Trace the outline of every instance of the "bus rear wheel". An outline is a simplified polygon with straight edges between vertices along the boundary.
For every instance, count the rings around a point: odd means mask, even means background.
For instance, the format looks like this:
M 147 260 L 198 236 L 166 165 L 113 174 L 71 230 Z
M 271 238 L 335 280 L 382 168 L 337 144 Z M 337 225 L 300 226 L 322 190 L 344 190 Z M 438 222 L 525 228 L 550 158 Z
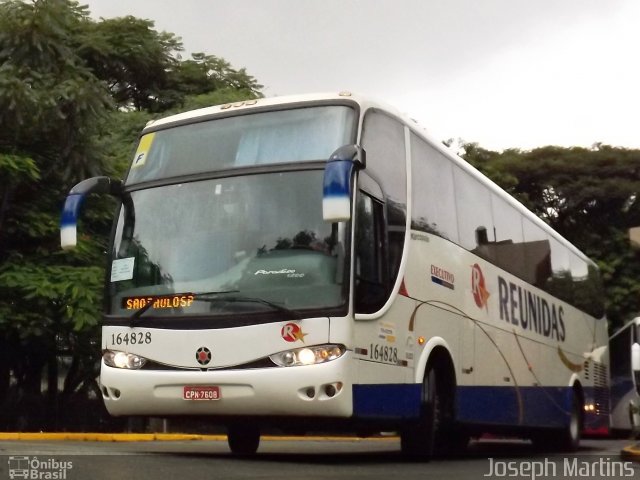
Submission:
M 233 454 L 242 456 L 253 455 L 256 453 L 260 442 L 260 431 L 257 426 L 243 425 L 230 425 L 227 430 L 227 437 L 229 448 Z
M 557 442 L 556 446 L 558 450 L 566 452 L 574 452 L 578 450 L 580 442 L 580 437 L 582 429 L 583 419 L 582 414 L 583 410 L 582 401 L 576 391 L 574 390 L 572 398 L 572 406 L 569 423 L 562 431 L 560 436 L 557 437 Z
M 555 429 L 547 431 L 542 431 L 537 433 L 532 436 L 532 440 L 535 447 L 541 451 L 551 451 L 574 452 L 579 449 L 581 435 L 583 424 L 583 403 L 580 396 L 575 389 L 573 392 L 569 422 L 565 427 L 560 430 Z

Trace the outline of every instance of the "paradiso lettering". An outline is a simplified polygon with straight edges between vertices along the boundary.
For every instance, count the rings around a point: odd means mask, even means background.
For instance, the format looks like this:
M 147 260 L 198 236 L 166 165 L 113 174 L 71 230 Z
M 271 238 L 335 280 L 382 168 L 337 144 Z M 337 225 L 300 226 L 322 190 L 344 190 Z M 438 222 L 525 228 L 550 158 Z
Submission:
M 518 325 L 525 329 L 531 330 L 543 336 L 564 342 L 566 335 L 564 320 L 564 310 L 562 306 L 557 306 L 553 303 L 512 282 L 508 282 L 498 275 L 499 293 L 500 319 L 514 325 Z
M 306 275 L 303 273 L 297 273 L 295 269 L 287 269 L 285 268 L 280 270 L 265 270 L 261 269 L 256 271 L 253 275 L 286 275 L 287 278 L 301 278 Z

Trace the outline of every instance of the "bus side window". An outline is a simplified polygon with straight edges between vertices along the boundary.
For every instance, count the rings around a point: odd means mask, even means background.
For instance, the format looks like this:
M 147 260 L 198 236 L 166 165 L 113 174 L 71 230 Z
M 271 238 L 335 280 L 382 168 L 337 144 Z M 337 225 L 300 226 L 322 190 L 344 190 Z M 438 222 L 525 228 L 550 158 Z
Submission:
M 385 271 L 384 230 L 383 204 L 372 197 L 360 191 L 357 197 L 356 211 L 355 250 L 355 287 L 354 304 L 356 313 L 372 313 L 378 311 L 384 304 L 386 300 L 386 282 L 387 272 Z
M 404 242 L 406 233 L 407 199 L 407 186 L 405 130 L 403 123 L 383 112 L 375 109 L 369 109 L 365 114 L 363 126 L 361 143 L 367 155 L 366 173 L 377 183 L 381 196 L 376 196 L 376 190 L 365 190 L 383 201 L 385 226 L 384 230 L 385 256 L 385 288 L 394 284 L 397 279 L 404 249 Z

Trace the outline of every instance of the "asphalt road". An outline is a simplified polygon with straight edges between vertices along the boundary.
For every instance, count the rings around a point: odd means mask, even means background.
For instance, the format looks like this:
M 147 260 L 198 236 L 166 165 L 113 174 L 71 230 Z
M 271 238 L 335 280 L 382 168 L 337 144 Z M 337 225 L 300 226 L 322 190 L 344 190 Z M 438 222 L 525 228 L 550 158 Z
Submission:
M 80 479 L 138 480 L 203 479 L 279 479 L 328 480 L 339 479 L 378 480 L 442 479 L 451 480 L 496 478 L 568 478 L 601 479 L 640 478 L 640 465 L 620 458 L 620 450 L 631 442 L 623 440 L 585 440 L 581 449 L 575 456 L 535 452 L 528 443 L 513 441 L 486 441 L 473 443 L 465 457 L 436 460 L 426 463 L 408 462 L 400 455 L 398 439 L 392 438 L 364 440 L 344 439 L 307 439 L 263 439 L 257 455 L 250 458 L 238 458 L 231 455 L 225 441 L 84 442 L 70 441 L 0 441 L 0 480 L 8 478 L 29 478 L 73 480 Z

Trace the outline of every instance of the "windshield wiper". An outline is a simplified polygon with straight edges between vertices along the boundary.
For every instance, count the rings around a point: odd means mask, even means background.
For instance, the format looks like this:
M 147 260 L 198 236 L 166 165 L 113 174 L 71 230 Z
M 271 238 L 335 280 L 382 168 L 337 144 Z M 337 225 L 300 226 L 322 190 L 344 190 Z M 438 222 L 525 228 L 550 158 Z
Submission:
M 194 295 L 194 300 L 212 302 L 249 303 L 256 303 L 264 305 L 284 314 L 293 319 L 300 319 L 299 315 L 295 312 L 281 305 L 259 297 L 237 296 L 227 296 L 221 297 L 217 294 L 224 293 L 234 293 L 239 291 L 231 291 L 227 292 L 209 292 Z
M 129 319 L 129 324 L 130 328 L 135 328 L 135 321 L 138 319 L 147 311 L 152 307 L 156 300 L 174 296 L 171 294 L 165 294 L 161 295 L 149 296 L 145 305 L 134 312 Z M 216 299 L 218 295 L 240 292 L 237 290 L 227 290 L 225 291 L 217 291 L 205 292 L 197 294 L 193 294 L 195 300 L 203 299 L 207 301 L 212 301 Z

